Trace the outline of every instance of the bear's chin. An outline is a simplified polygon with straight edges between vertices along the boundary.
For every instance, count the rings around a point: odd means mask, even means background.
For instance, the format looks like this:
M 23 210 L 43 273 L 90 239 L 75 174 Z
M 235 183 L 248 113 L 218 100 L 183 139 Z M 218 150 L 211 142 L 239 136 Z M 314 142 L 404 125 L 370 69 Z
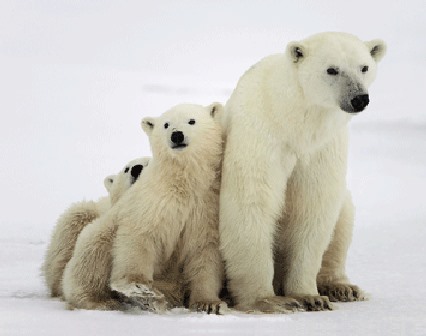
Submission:
M 340 106 L 340 109 L 344 112 L 348 113 L 352 115 L 356 115 L 365 110 L 365 108 L 364 108 L 360 110 L 356 110 L 351 106 Z
M 171 146 L 171 149 L 174 151 L 181 151 L 188 147 L 188 145 L 186 144 L 181 144 L 177 145 Z

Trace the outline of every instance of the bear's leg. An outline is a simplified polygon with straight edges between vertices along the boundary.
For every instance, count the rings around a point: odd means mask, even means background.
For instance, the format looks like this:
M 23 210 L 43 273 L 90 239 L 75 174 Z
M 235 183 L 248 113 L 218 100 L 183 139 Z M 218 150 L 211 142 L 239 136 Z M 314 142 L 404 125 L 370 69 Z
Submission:
M 137 234 L 130 224 L 128 228 L 125 224 L 118 223 L 117 235 L 114 242 L 113 253 L 113 263 L 111 277 L 111 289 L 131 298 L 139 298 L 143 301 L 146 299 L 161 299 L 165 296 L 153 287 L 153 279 L 154 271 L 157 261 L 157 256 L 161 255 L 161 248 L 155 244 L 161 245 L 159 239 L 146 232 Z
M 65 211 L 58 220 L 53 232 L 46 254 L 45 261 L 42 268 L 45 276 L 46 283 L 51 292 L 51 297 L 62 296 L 62 279 L 65 267 L 72 256 L 77 238 L 82 230 L 92 221 L 99 217 L 99 213 L 95 202 L 90 201 L 88 202 L 84 201 L 74 204 Z
M 350 284 L 345 271 L 345 266 L 348 248 L 351 242 L 354 219 L 354 207 L 351 198 L 350 193 L 348 192 L 337 222 L 331 242 L 323 256 L 321 269 L 317 277 L 317 284 L 320 295 L 328 296 L 331 302 L 339 302 L 361 301 L 366 299 L 366 296 L 358 286 Z
M 205 201 L 206 207 L 197 209 L 196 217 L 191 219 L 188 223 L 184 232 L 183 240 L 185 243 L 181 252 L 185 261 L 184 270 L 184 275 L 185 279 L 190 285 L 189 308 L 199 311 L 206 311 L 207 313 L 222 314 L 226 309 L 226 304 L 219 299 L 219 294 L 221 290 L 223 282 L 224 274 L 223 264 L 219 249 L 219 235 L 218 230 L 219 216 L 219 198 L 217 194 Z
M 219 295 L 223 282 L 223 267 L 219 251 L 218 245 L 208 244 L 202 244 L 199 248 L 195 249 L 186 266 L 185 267 L 185 278 L 190 282 L 190 287 L 189 308 L 199 311 L 205 311 L 208 313 L 220 314 L 224 312 L 220 310 L 226 310 L 226 304 L 219 299 Z
M 248 133 L 242 146 L 240 138 L 228 135 L 223 166 L 220 199 L 220 246 L 225 262 L 229 289 L 236 303 L 236 308 L 244 311 L 259 310 L 266 312 L 288 312 L 297 309 L 295 300 L 282 297 L 276 297 L 272 286 L 273 274 L 273 248 L 276 223 L 280 215 L 284 199 L 286 183 L 293 169 L 297 157 L 291 154 L 282 155 L 276 143 L 264 144 L 267 150 L 252 150 L 259 147 L 259 143 L 246 143 L 257 139 L 257 133 L 252 136 Z M 265 136 L 263 142 L 274 139 Z M 233 151 L 227 150 L 234 147 Z
M 107 221 L 102 217 L 83 229 L 77 241 L 73 256 L 67 265 L 64 273 L 63 284 L 64 299 L 68 302 L 71 307 L 82 309 L 93 309 L 106 310 L 121 309 L 122 304 L 112 297 L 112 293 L 109 287 L 109 282 L 112 263 L 111 251 L 112 249 L 112 242 L 116 231 L 112 223 Z
M 316 278 L 321 266 L 322 257 L 329 244 L 345 195 L 346 155 L 346 142 L 338 137 L 318 151 L 305 158 L 301 158 L 294 170 L 287 187 L 287 200 L 285 212 L 281 220 L 277 242 L 278 255 L 285 259 L 276 262 L 284 269 L 277 270 L 282 274 L 282 290 L 285 295 L 295 298 L 302 302 L 307 310 L 326 310 L 331 309 L 331 305 L 327 297 L 319 296 L 316 282 Z

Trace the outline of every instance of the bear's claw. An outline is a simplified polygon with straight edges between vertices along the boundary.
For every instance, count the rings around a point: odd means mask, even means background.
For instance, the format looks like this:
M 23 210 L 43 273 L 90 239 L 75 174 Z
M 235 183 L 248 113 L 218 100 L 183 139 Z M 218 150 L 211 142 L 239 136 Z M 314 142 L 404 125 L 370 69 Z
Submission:
M 189 309 L 199 312 L 205 312 L 208 314 L 224 315 L 225 313 L 229 311 L 229 309 L 226 303 L 222 301 L 218 302 L 197 302 L 191 305 Z
M 291 296 L 295 299 L 301 304 L 303 305 L 306 311 L 322 311 L 333 310 L 334 308 L 329 299 L 327 296 L 313 295 L 308 295 L 304 296 Z
M 318 286 L 318 291 L 320 295 L 327 296 L 331 302 L 345 302 L 364 301 L 369 299 L 362 290 L 356 285 L 347 284 L 331 283 L 333 284 L 321 285 Z

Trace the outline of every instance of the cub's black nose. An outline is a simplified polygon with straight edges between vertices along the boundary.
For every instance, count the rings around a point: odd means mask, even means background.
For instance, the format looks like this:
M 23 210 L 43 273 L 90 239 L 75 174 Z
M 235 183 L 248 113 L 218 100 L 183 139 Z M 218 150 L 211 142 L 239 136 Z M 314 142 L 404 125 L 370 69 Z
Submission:
M 143 169 L 143 166 L 141 165 L 136 165 L 131 168 L 131 176 L 136 180 L 139 176 L 141 173 Z
M 184 136 L 183 132 L 179 131 L 174 131 L 171 135 L 171 141 L 175 144 L 181 144 L 184 140 Z
M 355 112 L 359 112 L 364 110 L 364 109 L 369 103 L 369 95 L 367 94 L 364 94 L 356 96 L 351 100 L 351 104 L 354 109 Z

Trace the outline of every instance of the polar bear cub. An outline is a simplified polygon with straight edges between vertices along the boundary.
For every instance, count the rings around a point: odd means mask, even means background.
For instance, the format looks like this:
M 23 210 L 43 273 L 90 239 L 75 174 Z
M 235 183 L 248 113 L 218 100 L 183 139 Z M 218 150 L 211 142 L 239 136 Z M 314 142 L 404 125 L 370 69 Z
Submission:
M 258 309 L 286 313 L 289 297 L 295 298 L 309 310 L 331 310 L 329 298 L 333 301 L 347 301 L 362 300 L 364 296 L 357 286 L 350 283 L 345 272 L 346 255 L 351 240 L 353 220 L 353 206 L 346 185 L 348 124 L 351 118 L 364 110 L 371 100 L 367 90 L 376 77 L 377 64 L 385 54 L 386 46 L 382 40 L 362 41 L 353 35 L 342 33 L 320 33 L 303 40 L 289 43 L 284 53 L 266 57 L 248 70 L 240 79 L 225 108 L 226 146 L 224 156 L 220 197 L 220 227 L 221 249 L 225 262 L 229 289 L 240 310 Z
M 130 191 L 122 197 L 110 213 L 109 217 L 118 227 L 113 250 L 113 264 L 111 278 L 111 288 L 131 298 L 162 297 L 156 285 L 156 279 L 163 277 L 171 261 L 181 270 L 180 275 L 189 296 L 189 306 L 194 309 L 217 313 L 222 306 L 219 296 L 223 278 L 223 267 L 219 249 L 218 222 L 220 173 L 222 153 L 222 133 L 219 119 L 223 108 L 219 103 L 206 107 L 189 104 L 183 104 L 174 107 L 157 118 L 145 118 L 142 122 L 142 127 L 149 137 L 153 158 L 145 173 Z
M 42 271 L 45 277 L 45 281 L 52 297 L 62 296 L 62 283 L 63 273 L 66 265 L 72 256 L 77 238 L 80 233 L 86 225 L 90 223 L 107 211 L 137 179 L 143 168 L 147 166 L 149 158 L 139 158 L 129 162 L 123 170 L 116 175 L 107 176 L 104 180 L 104 184 L 109 194 L 109 195 L 101 198 L 97 201 L 83 201 L 73 204 L 59 217 L 52 234 L 46 253 L 44 262 L 42 267 Z
M 92 296 L 87 294 L 95 291 L 91 287 L 97 288 L 108 282 L 109 278 L 103 277 L 103 271 L 102 266 L 109 263 L 110 258 L 111 242 L 113 238 L 113 234 L 109 228 L 102 227 L 99 223 L 101 218 L 110 210 L 106 209 L 102 214 L 88 225 L 83 228 L 76 241 L 72 256 L 67 264 L 63 273 L 62 286 L 63 296 L 64 300 L 68 302 L 68 308 L 89 308 L 94 305 L 103 305 L 103 300 L 98 300 L 90 301 Z M 149 163 L 150 157 L 143 157 L 131 161 L 116 175 L 105 178 L 110 184 L 109 188 L 111 203 L 112 207 L 120 198 L 137 180 Z

